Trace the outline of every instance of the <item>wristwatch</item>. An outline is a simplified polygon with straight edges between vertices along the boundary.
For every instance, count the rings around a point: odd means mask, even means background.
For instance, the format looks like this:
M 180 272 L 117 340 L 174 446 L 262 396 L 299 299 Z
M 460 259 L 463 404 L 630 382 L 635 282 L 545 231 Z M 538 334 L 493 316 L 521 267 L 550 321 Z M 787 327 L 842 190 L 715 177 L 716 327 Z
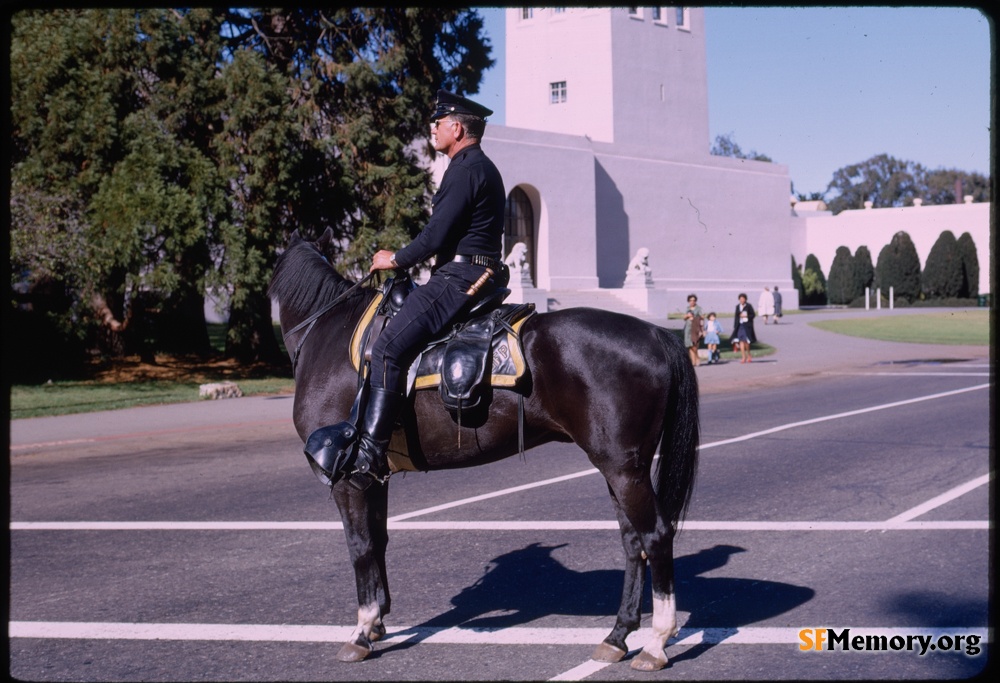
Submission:
M 390 260 L 391 266 L 394 268 L 399 268 L 398 264 L 396 260 L 396 255 L 397 254 L 393 253 Z

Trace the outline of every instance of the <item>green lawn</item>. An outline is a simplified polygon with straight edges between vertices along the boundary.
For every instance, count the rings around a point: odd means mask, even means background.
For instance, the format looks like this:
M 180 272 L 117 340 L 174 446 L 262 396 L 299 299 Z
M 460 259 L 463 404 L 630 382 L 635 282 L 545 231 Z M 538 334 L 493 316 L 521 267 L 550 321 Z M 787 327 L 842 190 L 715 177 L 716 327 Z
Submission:
M 112 384 L 77 381 L 62 381 L 38 385 L 14 385 L 11 389 L 11 419 L 79 413 L 118 409 L 138 406 L 198 401 L 202 400 L 199 395 L 199 384 L 167 381 L 153 381 Z M 242 379 L 236 381 L 244 395 L 288 393 L 294 390 L 294 382 L 291 378 Z
M 888 341 L 948 345 L 990 345 L 990 313 L 988 309 L 963 310 L 958 309 L 953 311 L 834 320 L 819 321 L 810 323 L 813 327 L 845 335 Z
M 109 410 L 144 405 L 199 401 L 199 384 L 190 382 L 151 381 L 113 384 L 78 381 L 65 381 L 33 386 L 16 384 L 11 391 L 11 419 Z M 957 309 L 953 311 L 819 321 L 810 324 L 821 329 L 841 334 L 889 341 L 952 345 L 988 345 L 990 341 L 990 315 L 988 309 Z M 235 380 L 245 395 L 286 393 L 294 390 L 294 381 L 286 376 Z M 757 358 L 773 354 L 778 349 L 766 344 L 754 344 L 751 349 L 753 356 Z M 721 347 L 723 360 L 732 360 L 738 357 L 727 344 L 725 336 Z M 670 331 L 681 337 L 681 329 Z M 221 346 L 221 339 L 217 336 L 214 341 Z

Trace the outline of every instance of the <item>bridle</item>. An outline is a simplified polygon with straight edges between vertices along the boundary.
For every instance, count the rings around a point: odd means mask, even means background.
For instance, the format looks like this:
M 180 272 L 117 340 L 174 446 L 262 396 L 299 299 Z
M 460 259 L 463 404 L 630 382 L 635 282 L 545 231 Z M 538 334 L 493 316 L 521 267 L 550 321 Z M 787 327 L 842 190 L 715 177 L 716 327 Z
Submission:
M 318 319 L 344 301 L 348 296 L 375 276 L 380 271 L 373 271 L 366 276 L 332 301 L 319 309 L 287 332 L 283 333 L 283 339 L 287 349 L 289 336 L 306 327 L 305 332 L 298 341 L 291 358 L 294 377 L 299 355 L 306 340 Z

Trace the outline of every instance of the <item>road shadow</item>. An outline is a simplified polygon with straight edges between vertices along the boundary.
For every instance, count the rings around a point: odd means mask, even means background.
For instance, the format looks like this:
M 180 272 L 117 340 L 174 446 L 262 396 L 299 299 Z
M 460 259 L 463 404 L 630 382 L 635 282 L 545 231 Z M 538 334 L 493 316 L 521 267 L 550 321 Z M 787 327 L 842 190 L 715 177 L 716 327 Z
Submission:
M 452 608 L 413 628 L 413 636 L 402 642 L 385 647 L 382 652 L 410 647 L 438 629 L 461 626 L 466 629 L 498 629 L 524 625 L 550 615 L 606 617 L 609 633 L 618 610 L 624 575 L 622 569 L 603 569 L 580 572 L 567 568 L 553 556 L 553 552 L 566 546 L 535 543 L 494 558 L 486 572 L 475 584 L 464 589 L 452 599 Z M 746 551 L 739 546 L 717 545 L 693 554 L 675 558 L 675 570 L 678 610 L 690 613 L 684 629 L 733 628 L 765 620 L 788 611 L 810 600 L 816 592 L 809 588 L 753 578 L 707 577 L 703 575 L 726 566 L 732 555 Z M 643 614 L 648 615 L 653 609 L 647 571 L 643 601 Z M 693 647 L 671 659 L 689 658 L 708 649 L 711 645 Z

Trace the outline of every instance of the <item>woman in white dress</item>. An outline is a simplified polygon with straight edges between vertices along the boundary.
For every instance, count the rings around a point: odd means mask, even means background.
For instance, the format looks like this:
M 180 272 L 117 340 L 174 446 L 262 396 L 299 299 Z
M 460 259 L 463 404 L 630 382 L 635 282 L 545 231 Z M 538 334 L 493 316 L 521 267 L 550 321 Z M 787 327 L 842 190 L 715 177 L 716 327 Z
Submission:
M 758 299 L 757 314 L 763 317 L 764 325 L 768 324 L 768 317 L 775 315 L 775 305 L 773 296 L 769 288 L 765 286 L 763 291 Z

